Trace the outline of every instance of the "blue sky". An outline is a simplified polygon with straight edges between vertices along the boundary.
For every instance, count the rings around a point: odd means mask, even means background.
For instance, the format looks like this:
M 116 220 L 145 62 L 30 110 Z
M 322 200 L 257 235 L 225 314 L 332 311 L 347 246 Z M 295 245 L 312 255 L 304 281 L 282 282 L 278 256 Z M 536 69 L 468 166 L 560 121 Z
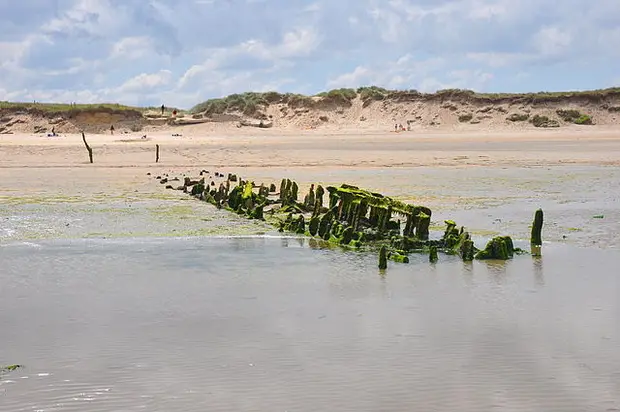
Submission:
M 513 92 L 602 88 L 620 85 L 620 0 L 309 0 L 2 0 L 0 10 L 0 100 L 82 102 L 117 102 L 134 105 L 166 105 L 188 108 L 201 101 L 237 92 L 273 90 L 311 94 L 330 88 L 369 85 L 425 91 L 456 87 L 485 92 Z

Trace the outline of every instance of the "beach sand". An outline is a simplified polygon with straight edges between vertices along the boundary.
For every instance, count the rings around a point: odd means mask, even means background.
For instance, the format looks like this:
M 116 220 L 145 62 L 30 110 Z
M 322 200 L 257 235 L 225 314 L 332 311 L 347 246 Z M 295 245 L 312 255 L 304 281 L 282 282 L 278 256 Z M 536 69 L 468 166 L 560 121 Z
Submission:
M 22 134 L 0 135 L 0 204 L 71 200 L 105 202 L 106 196 L 113 199 L 167 196 L 168 200 L 185 199 L 185 194 L 165 189 L 152 178 L 165 173 L 197 176 L 201 169 L 237 174 L 260 183 L 278 183 L 284 176 L 299 181 L 302 193 L 310 183 L 335 184 L 350 183 L 432 208 L 434 224 L 441 227 L 444 218 L 461 218 L 473 233 L 490 234 L 505 231 L 509 234 L 526 236 L 533 212 L 537 207 L 560 208 L 562 224 L 547 226 L 546 230 L 554 240 L 567 238 L 589 241 L 588 236 L 598 232 L 588 231 L 589 218 L 617 205 L 614 188 L 620 181 L 616 166 L 620 165 L 620 133 L 613 127 L 598 126 L 543 130 L 452 132 L 448 131 L 419 133 L 409 132 L 345 131 L 341 130 L 292 132 L 270 129 L 239 129 L 232 127 L 211 134 L 198 126 L 172 128 L 142 137 L 143 133 L 115 135 L 98 134 L 86 135 L 94 153 L 94 164 L 89 164 L 87 152 L 79 134 L 56 137 Z M 160 163 L 155 163 L 155 144 L 160 146 Z M 609 245 L 615 242 L 603 239 L 602 244 Z M 616 227 L 606 222 L 609 231 Z

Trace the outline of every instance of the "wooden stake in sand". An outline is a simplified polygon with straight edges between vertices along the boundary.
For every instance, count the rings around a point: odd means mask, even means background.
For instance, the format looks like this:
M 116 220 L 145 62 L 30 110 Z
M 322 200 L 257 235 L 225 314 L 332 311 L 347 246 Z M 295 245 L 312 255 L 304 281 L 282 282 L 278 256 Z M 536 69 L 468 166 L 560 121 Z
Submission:
M 82 132 L 82 138 L 86 148 L 88 152 L 89 158 L 91 165 L 93 162 L 93 155 L 91 147 L 88 144 L 86 140 L 84 132 Z
M 384 244 L 380 249 L 379 256 L 379 262 L 378 266 L 380 270 L 384 270 L 387 269 L 387 250 Z
M 158 163 L 159 159 L 160 148 L 158 144 L 156 144 L 156 163 Z
M 541 235 L 543 223 L 543 213 L 542 209 L 538 209 L 535 213 L 534 221 L 532 226 L 531 237 L 531 251 L 533 256 L 541 256 L 542 237 Z

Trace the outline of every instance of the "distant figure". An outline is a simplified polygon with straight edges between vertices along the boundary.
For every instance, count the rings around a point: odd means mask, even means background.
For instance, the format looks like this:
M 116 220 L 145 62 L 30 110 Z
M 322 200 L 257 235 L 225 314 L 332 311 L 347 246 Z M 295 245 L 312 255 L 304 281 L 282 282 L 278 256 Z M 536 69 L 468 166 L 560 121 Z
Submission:
M 398 126 L 396 123 L 394 127 L 395 128 L 395 132 L 399 131 L 398 130 Z
M 172 114 L 174 115 L 172 116 L 176 116 L 177 115 L 177 111 L 175 110 L 173 110 Z
M 112 136 L 114 133 L 114 129 L 115 131 L 114 125 L 111 125 L 110 130 Z
M 163 116 L 165 111 L 165 107 L 162 103 L 161 110 L 161 115 Z
M 55 129 L 55 127 L 53 127 L 51 132 L 52 134 L 52 136 L 56 136 Z

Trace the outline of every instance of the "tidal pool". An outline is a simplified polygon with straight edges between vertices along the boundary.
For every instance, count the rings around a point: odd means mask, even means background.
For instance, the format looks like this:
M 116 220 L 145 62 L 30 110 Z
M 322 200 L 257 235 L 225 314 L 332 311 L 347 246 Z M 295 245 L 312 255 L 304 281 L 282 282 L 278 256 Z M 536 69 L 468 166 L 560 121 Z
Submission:
M 441 410 L 606 411 L 620 409 L 620 309 L 619 252 L 546 243 L 542 259 L 521 255 L 508 262 L 464 262 L 444 255 L 436 265 L 429 264 L 425 255 L 413 255 L 411 264 L 392 264 L 385 273 L 379 273 L 375 255 L 320 248 L 308 239 L 255 236 L 250 237 L 91 239 L 16 242 L 0 245 L 0 364 L 24 363 L 25 368 L 2 375 L 0 382 L 0 410 L 8 412 L 36 411 L 288 411 L 345 410 L 368 411 Z

